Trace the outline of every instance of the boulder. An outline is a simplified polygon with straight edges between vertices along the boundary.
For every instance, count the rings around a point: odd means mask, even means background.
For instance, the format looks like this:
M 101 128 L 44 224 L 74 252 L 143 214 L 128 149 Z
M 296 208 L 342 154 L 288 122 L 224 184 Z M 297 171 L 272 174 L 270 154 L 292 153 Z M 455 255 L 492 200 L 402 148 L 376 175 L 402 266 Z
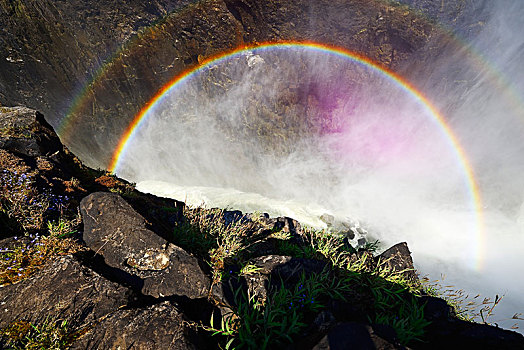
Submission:
M 351 349 L 360 350 L 383 350 L 398 349 L 400 348 L 388 342 L 377 335 L 370 326 L 354 322 L 340 324 L 331 329 L 328 334 L 323 337 L 313 348 L 313 350 L 347 350 Z
M 393 271 L 402 272 L 402 275 L 408 279 L 414 282 L 418 282 L 418 278 L 414 267 L 412 258 L 408 246 L 406 242 L 402 242 L 395 245 L 385 251 L 375 259 L 386 266 L 389 269 Z
M 424 317 L 431 322 L 426 329 L 426 333 L 424 338 L 425 342 L 417 346 L 417 348 L 424 349 L 439 349 L 446 348 L 469 349 L 524 349 L 524 337 L 522 334 L 500 328 L 490 325 L 464 321 L 457 318 L 452 308 L 443 300 L 435 297 L 427 296 L 422 296 L 419 302 L 424 305 Z
M 127 303 L 127 289 L 116 283 L 110 282 L 91 270 L 81 265 L 72 256 L 65 256 L 49 262 L 33 276 L 16 284 L 0 287 L 0 329 L 14 322 L 20 320 L 38 324 L 44 322 L 49 317 L 50 319 L 57 318 L 67 320 L 70 327 L 76 328 L 93 323 Z
M 88 196 L 81 201 L 80 208 L 84 224 L 83 238 L 86 243 L 97 255 L 101 255 L 106 263 L 112 270 L 120 281 L 128 284 L 142 293 L 156 298 L 175 295 L 186 296 L 192 299 L 206 297 L 210 286 L 210 280 L 202 271 L 196 258 L 177 246 L 168 242 L 147 228 L 146 220 L 140 215 L 122 198 L 117 194 L 98 192 Z
M 195 349 L 203 347 L 195 345 L 185 324 L 183 316 L 169 301 L 143 308 L 119 310 L 95 325 L 90 331 L 75 341 L 69 349 L 140 349 L 144 350 L 167 349 Z
M 294 286 L 299 280 L 303 273 L 307 276 L 312 273 L 321 273 L 326 265 L 326 263 L 318 260 L 293 258 L 288 256 L 270 255 L 252 259 L 249 264 L 254 265 L 257 269 L 254 273 L 248 274 L 245 278 L 248 288 L 249 295 L 253 295 L 260 300 L 266 300 L 270 284 L 278 288 L 283 281 L 285 286 Z
M 35 157 L 47 155 L 57 152 L 63 148 L 62 144 L 50 125 L 46 121 L 41 113 L 25 107 L 15 107 L 9 108 L 3 107 L 1 111 L 2 115 L 0 119 L 0 148 L 4 149 L 15 154 L 31 157 Z

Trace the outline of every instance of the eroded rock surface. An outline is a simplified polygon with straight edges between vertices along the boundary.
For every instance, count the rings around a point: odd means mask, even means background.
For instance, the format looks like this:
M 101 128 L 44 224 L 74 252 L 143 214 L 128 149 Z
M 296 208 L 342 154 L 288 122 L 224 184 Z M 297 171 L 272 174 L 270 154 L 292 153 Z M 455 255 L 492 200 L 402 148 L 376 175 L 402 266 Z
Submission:
M 392 271 L 400 272 L 404 277 L 413 281 L 418 281 L 410 251 L 406 242 L 402 242 L 395 245 L 391 247 L 378 256 L 376 259 L 384 267 Z
M 97 192 L 90 195 L 83 199 L 80 205 L 84 226 L 83 238 L 87 245 L 97 254 L 103 256 L 105 263 L 111 267 L 122 271 L 119 277 L 122 281 L 131 285 L 145 295 L 156 297 L 176 295 L 184 295 L 190 298 L 199 298 L 207 296 L 210 285 L 210 281 L 200 268 L 197 259 L 178 247 L 168 242 L 147 228 L 145 219 L 140 215 L 122 198 L 117 194 Z
M 165 302 L 145 308 L 119 310 L 99 323 L 72 345 L 70 349 L 141 349 L 145 350 L 168 349 L 195 349 L 202 348 L 194 344 L 195 339 L 191 339 L 183 316 L 175 307 L 168 302 Z
M 95 272 L 81 265 L 72 256 L 65 256 L 53 261 L 51 261 L 33 276 L 16 284 L 0 287 L 0 328 L 5 327 L 11 323 L 21 320 L 40 324 L 48 318 L 68 320 L 68 324 L 72 327 L 81 327 L 93 323 L 127 303 L 128 290 L 118 284 L 107 280 Z
M 327 335 L 323 337 L 317 345 L 313 347 L 313 350 L 337 350 L 348 349 L 371 350 L 387 350 L 400 349 L 403 347 L 398 347 L 376 335 L 371 327 L 363 324 L 355 323 L 342 323 L 331 329 Z

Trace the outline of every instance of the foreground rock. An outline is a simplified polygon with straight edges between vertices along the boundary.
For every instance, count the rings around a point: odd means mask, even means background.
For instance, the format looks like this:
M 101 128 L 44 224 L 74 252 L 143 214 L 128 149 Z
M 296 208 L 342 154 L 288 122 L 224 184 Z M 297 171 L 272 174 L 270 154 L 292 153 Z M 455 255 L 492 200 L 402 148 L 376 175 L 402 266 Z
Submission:
M 130 285 L 142 293 L 156 298 L 165 296 L 184 295 L 192 299 L 206 297 L 210 287 L 210 280 L 202 271 L 196 258 L 190 255 L 182 249 L 166 241 L 147 228 L 145 219 L 140 215 L 121 197 L 115 194 L 98 192 L 90 195 L 83 199 L 80 205 L 84 226 L 83 238 L 87 245 L 98 255 L 102 256 L 105 263 L 111 267 L 119 280 Z
M 313 350 L 337 350 L 348 349 L 371 350 L 387 350 L 400 349 L 404 347 L 396 346 L 388 342 L 377 335 L 370 326 L 366 326 L 358 323 L 342 323 L 331 329 L 329 333 L 321 339 L 319 343 L 313 347 Z
M 136 309 L 120 310 L 101 321 L 86 334 L 72 345 L 71 349 L 140 349 L 145 350 L 168 349 L 193 349 L 202 348 L 195 345 L 188 338 L 188 329 L 185 324 L 182 314 L 168 302 L 163 303 L 142 309 Z
M 69 325 L 74 328 L 79 328 L 93 323 L 127 303 L 128 290 L 116 283 L 111 282 L 89 269 L 83 266 L 69 255 L 50 262 L 32 277 L 14 285 L 8 285 L 0 288 L 0 329 L 20 320 L 31 322 L 36 325 L 44 322 L 47 318 L 67 320 Z

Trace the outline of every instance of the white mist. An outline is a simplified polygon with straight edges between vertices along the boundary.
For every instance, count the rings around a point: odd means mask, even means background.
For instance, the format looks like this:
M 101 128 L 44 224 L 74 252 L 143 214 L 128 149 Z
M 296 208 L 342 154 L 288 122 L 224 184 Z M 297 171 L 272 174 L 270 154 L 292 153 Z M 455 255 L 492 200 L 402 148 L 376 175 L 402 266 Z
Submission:
M 301 48 L 247 52 L 217 63 L 174 88 L 154 107 L 130 144 L 118 169 L 118 174 L 137 183 L 140 190 L 199 204 L 290 216 L 313 226 L 322 226 L 319 216 L 327 212 L 342 220 L 357 220 L 386 246 L 407 240 L 419 272 L 435 280 L 446 274 L 445 283 L 464 289 L 472 296 L 479 293 L 484 297 L 505 296 L 491 321 L 508 328 L 517 321 L 509 319 L 516 313 L 524 312 L 524 281 L 520 267 L 524 245 L 524 124 L 524 36 L 520 35 L 524 24 L 524 4 L 515 1 L 503 6 L 492 5 L 490 19 L 471 45 L 489 63 L 490 67 L 472 63 L 469 52 L 447 52 L 411 76 L 408 68 L 404 72 L 439 109 L 467 157 L 468 163 L 463 162 L 447 133 L 421 101 L 383 74 L 332 54 Z M 482 231 L 478 227 L 478 215 L 466 171 L 471 166 L 482 197 Z M 465 85 L 451 84 L 450 66 L 461 68 L 469 78 Z

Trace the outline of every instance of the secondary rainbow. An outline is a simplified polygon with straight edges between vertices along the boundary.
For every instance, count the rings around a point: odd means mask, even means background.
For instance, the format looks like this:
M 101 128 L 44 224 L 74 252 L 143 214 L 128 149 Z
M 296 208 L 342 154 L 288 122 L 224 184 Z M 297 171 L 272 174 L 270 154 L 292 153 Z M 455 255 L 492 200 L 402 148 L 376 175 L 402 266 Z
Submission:
M 124 132 L 113 154 L 111 162 L 108 168 L 112 173 L 117 171 L 128 147 L 140 126 L 146 121 L 152 109 L 162 97 L 185 81 L 196 75 L 210 65 L 217 63 L 250 50 L 262 50 L 294 48 L 303 48 L 340 56 L 366 66 L 375 71 L 380 73 L 397 84 L 402 89 L 415 98 L 434 120 L 445 134 L 455 152 L 461 166 L 464 172 L 476 217 L 477 244 L 476 251 L 476 267 L 481 268 L 481 261 L 483 246 L 483 220 L 481 195 L 471 166 L 462 147 L 443 117 L 428 99 L 424 96 L 409 82 L 396 73 L 374 62 L 368 58 L 357 53 L 339 47 L 313 42 L 303 42 L 288 41 L 284 42 L 275 42 L 241 47 L 209 58 L 196 67 L 183 72 L 175 77 L 161 89 L 157 93 L 141 110 L 135 117 Z

